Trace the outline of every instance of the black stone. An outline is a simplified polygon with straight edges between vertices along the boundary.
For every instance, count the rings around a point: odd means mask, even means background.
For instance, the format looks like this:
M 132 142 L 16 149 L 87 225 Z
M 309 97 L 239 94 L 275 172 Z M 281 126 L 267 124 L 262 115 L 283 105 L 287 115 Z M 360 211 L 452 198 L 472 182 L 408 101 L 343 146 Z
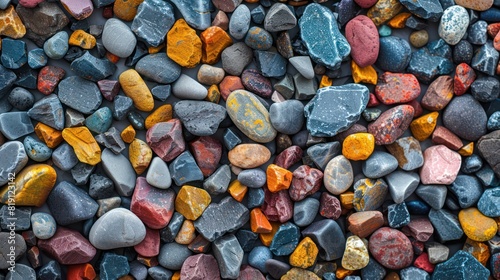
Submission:
M 167 243 L 174 242 L 177 235 L 184 221 L 184 216 L 178 212 L 174 212 L 171 219 L 170 220 L 168 225 L 160 231 L 160 237 L 163 242 Z
M 258 234 L 246 229 L 241 229 L 237 231 L 236 236 L 244 252 L 249 252 L 256 246 L 254 246 L 258 238 Z
M 91 165 L 81 162 L 78 163 L 78 164 L 74 166 L 71 170 L 71 174 L 74 180 L 76 185 L 84 185 L 88 182 L 90 177 L 95 169 L 95 166 Z
M 96 174 L 92 174 L 90 177 L 89 191 L 89 195 L 93 198 L 97 200 L 98 199 L 102 199 L 109 198 L 115 196 L 114 187 L 113 181 L 110 179 L 104 176 Z

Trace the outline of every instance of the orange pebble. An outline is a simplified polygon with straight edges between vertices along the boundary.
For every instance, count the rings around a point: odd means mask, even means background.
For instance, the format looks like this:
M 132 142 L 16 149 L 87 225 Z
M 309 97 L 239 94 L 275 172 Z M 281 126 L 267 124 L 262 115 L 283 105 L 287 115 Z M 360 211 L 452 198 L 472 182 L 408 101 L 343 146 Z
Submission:
M 223 99 L 226 100 L 232 91 L 240 89 L 244 89 L 244 87 L 239 76 L 226 76 L 221 82 L 219 85 L 220 91 L 220 93 Z
M 122 131 L 120 135 L 122 139 L 125 143 L 130 143 L 135 139 L 136 133 L 136 132 L 132 125 L 129 125 Z
M 35 132 L 39 139 L 43 141 L 48 147 L 53 149 L 54 148 L 58 146 L 63 140 L 62 136 L 62 132 L 40 122 L 39 121 L 35 127 Z
M 267 180 L 267 184 L 269 191 L 273 192 L 277 192 L 279 191 L 288 189 L 290 185 L 292 180 L 293 174 L 292 172 L 286 169 L 274 164 L 270 164 L 266 170 Z
M 387 23 L 391 28 L 400 29 L 404 28 L 405 26 L 406 21 L 411 15 L 411 13 L 400 13 L 394 17 Z
M 202 43 L 202 62 L 209 64 L 214 64 L 218 62 L 220 58 L 222 51 L 233 43 L 229 35 L 221 28 L 217 26 L 211 26 L 201 33 L 200 36 Z
M 254 208 L 250 213 L 250 224 L 252 232 L 257 233 L 269 233 L 272 231 L 272 227 L 270 223 L 266 217 L 263 213 L 260 208 Z
M 239 202 L 241 202 L 246 194 L 248 189 L 248 187 L 242 184 L 237 180 L 234 180 L 230 185 L 228 189 L 228 191 L 233 198 Z
M 171 280 L 180 280 L 180 271 L 176 271 L 172 276 Z
M 138 7 L 144 0 L 115 0 L 114 2 L 113 9 L 114 15 L 118 18 L 125 21 L 132 21 L 136 15 Z
M 164 44 L 160 44 L 160 45 L 156 47 L 150 46 L 148 48 L 148 53 L 150 54 L 154 54 L 159 52 L 163 49 L 165 45 Z
M 66 279 L 71 280 L 93 280 L 96 276 L 95 270 L 94 270 L 93 266 L 87 263 L 85 264 L 81 264 L 68 266 L 67 274 Z
M 115 64 L 120 60 L 120 59 L 121 58 L 116 55 L 110 52 L 106 52 L 106 53 L 105 57 L 111 62 Z
M 172 118 L 172 107 L 170 104 L 166 104 L 159 107 L 152 113 L 148 116 L 146 117 L 145 122 L 145 128 L 148 129 L 150 128 L 157 123 L 161 122 L 165 122 L 171 120 Z
M 277 234 L 276 233 L 281 225 L 281 223 L 277 222 L 271 222 L 272 229 L 270 233 L 263 233 L 259 234 L 259 238 L 263 245 L 266 246 L 270 246 L 275 234 Z
M 341 267 L 338 267 L 335 273 L 338 280 L 339 279 L 343 279 L 348 276 L 351 275 L 353 275 L 355 271 L 353 270 L 348 270 L 340 266 Z

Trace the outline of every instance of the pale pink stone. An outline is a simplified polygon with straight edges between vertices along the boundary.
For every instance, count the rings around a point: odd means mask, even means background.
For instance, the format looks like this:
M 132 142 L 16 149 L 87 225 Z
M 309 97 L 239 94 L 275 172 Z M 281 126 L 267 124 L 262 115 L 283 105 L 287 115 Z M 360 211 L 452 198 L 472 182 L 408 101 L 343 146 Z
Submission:
M 39 4 L 45 1 L 43 0 L 19 0 L 19 4 L 27 8 L 33 8 L 37 6 Z
M 91 0 L 61 0 L 61 3 L 64 7 L 74 18 L 78 20 L 82 20 L 88 17 L 92 14 L 94 8 Z
M 451 150 L 443 145 L 437 145 L 427 148 L 424 152 L 424 163 L 421 169 L 420 174 L 421 182 L 424 184 L 442 184 L 447 185 L 453 183 L 459 171 L 461 164 L 461 157 L 458 153 Z
M 410 221 L 410 223 L 406 226 L 408 227 L 403 228 L 403 231 L 406 235 L 406 231 L 410 231 L 408 233 L 414 238 L 418 241 L 423 242 L 425 242 L 433 235 L 434 229 L 432 225 L 429 220 L 430 219 L 424 218 L 418 218 Z
M 229 26 L 229 19 L 226 14 L 226 13 L 221 10 L 219 10 L 214 19 L 212 23 L 212 26 L 217 26 L 227 31 Z

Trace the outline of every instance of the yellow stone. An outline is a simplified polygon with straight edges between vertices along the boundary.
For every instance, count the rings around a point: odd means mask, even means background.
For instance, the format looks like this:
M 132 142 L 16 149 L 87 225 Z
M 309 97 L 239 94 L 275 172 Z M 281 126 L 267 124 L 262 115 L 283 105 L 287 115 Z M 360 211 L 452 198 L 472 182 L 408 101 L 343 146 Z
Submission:
M 165 45 L 164 44 L 160 44 L 160 45 L 156 47 L 153 46 L 149 46 L 148 49 L 148 53 L 150 54 L 154 54 L 158 53 L 163 49 Z
M 403 8 L 402 4 L 397 0 L 378 0 L 377 3 L 368 10 L 367 15 L 373 21 L 376 26 L 380 26 L 395 16 L 400 13 Z
M 179 191 L 175 200 L 175 210 L 184 216 L 187 220 L 196 220 L 203 212 L 210 203 L 211 202 L 211 198 L 207 191 L 203 189 L 188 185 L 184 185 Z
M 399 29 L 401 29 L 405 27 L 406 20 L 411 16 L 411 13 L 404 12 L 397 15 L 390 20 L 388 20 L 390 21 L 386 24 L 392 28 Z
M 413 120 L 410 125 L 410 128 L 413 135 L 418 141 L 423 141 L 430 137 L 432 134 L 436 126 L 439 113 L 437 112 L 432 112 L 430 113 L 422 116 L 418 118 Z
M 242 184 L 237 180 L 235 180 L 229 185 L 228 190 L 228 191 L 233 198 L 238 201 L 241 202 L 246 194 L 248 190 L 248 187 Z
M 63 141 L 62 132 L 51 127 L 40 122 L 38 122 L 34 129 L 36 134 L 38 138 L 44 142 L 48 147 L 52 149 L 56 147 Z
M 463 230 L 467 237 L 475 241 L 484 242 L 482 241 L 487 241 L 494 237 L 498 230 L 498 226 L 495 220 L 484 215 L 476 208 L 472 207 L 470 208 L 464 209 L 459 212 L 458 217 Z
M 122 139 L 125 143 L 130 143 L 135 139 L 136 133 L 136 132 L 132 125 L 129 125 L 122 131 L 120 135 Z
M 367 266 L 369 262 L 369 256 L 367 248 L 365 243 L 362 239 L 355 235 L 351 235 L 353 236 L 348 237 L 346 241 L 346 245 L 343 256 L 342 261 L 342 267 L 349 270 L 358 270 L 363 268 Z
M 351 270 L 348 270 L 342 267 L 338 267 L 336 271 L 335 270 L 336 278 L 339 279 L 343 279 L 348 276 L 351 275 L 353 275 L 355 271 Z
M 86 163 L 90 165 L 94 165 L 98 164 L 101 160 L 101 150 L 98 144 L 91 133 L 87 127 L 73 127 L 71 128 L 65 128 L 62 132 L 62 136 L 67 143 L 72 146 L 76 155 L 80 162 Z
M 78 29 L 73 32 L 70 37 L 68 43 L 73 46 L 77 46 L 87 50 L 90 49 L 94 48 L 96 44 L 96 38 L 92 35 L 88 33 L 83 30 Z
M 144 0 L 115 0 L 114 3 L 113 8 L 113 12 L 114 16 L 125 21 L 132 21 L 136 15 L 138 7 Z
M 150 163 L 152 159 L 152 152 L 151 148 L 147 144 L 147 143 L 141 140 L 136 138 L 130 143 L 129 150 L 129 159 L 137 175 L 141 174 L 146 170 Z
M 15 10 L 13 5 L 9 5 L 5 10 L 0 10 L 0 35 L 6 36 L 14 39 L 18 39 L 23 37 L 26 33 L 26 29 L 23 23 L 18 15 Z
M 297 246 L 293 252 L 290 256 L 289 261 L 290 265 L 295 266 L 293 267 L 307 268 L 311 267 L 315 262 L 319 251 L 316 245 L 311 238 L 305 237 Z
M 304 280 L 321 280 L 321 278 L 311 271 L 305 270 L 306 269 L 296 268 L 295 267 L 290 269 L 287 273 L 280 278 L 280 280 L 299 280 L 297 279 Z
M 347 209 L 349 210 L 354 208 L 354 192 L 349 191 L 340 195 L 341 208 L 343 209 Z
M 342 154 L 348 159 L 357 161 L 358 160 L 366 160 L 373 153 L 375 146 L 375 140 L 373 135 L 369 133 L 356 133 L 352 134 L 345 138 L 342 149 Z
M 470 239 L 471 238 L 467 238 L 465 243 L 463 247 L 463 250 L 469 253 L 475 258 L 485 267 L 490 256 L 489 246 L 482 242 L 478 242 Z
M 202 43 L 202 62 L 208 64 L 213 64 L 217 63 L 220 58 L 222 51 L 233 43 L 229 35 L 221 28 L 217 26 L 211 26 L 201 33 L 200 36 Z
M 41 207 L 45 202 L 48 196 L 55 184 L 57 177 L 55 169 L 48 165 L 44 164 L 35 164 L 26 167 L 17 174 L 15 174 L 15 179 L 2 188 L 0 192 L 0 203 L 7 204 L 14 204 L 17 206 L 30 206 Z M 12 194 L 14 193 L 13 201 L 12 198 Z
M 365 67 L 361 67 L 359 66 L 352 60 L 351 62 L 352 76 L 355 83 L 363 83 L 376 85 L 378 80 L 378 76 L 376 70 L 370 65 Z
M 220 100 L 221 94 L 219 89 L 217 85 L 214 84 L 209 87 L 207 97 L 204 99 L 207 101 L 218 104 Z
M 129 69 L 121 73 L 119 77 L 119 81 L 122 89 L 124 91 L 125 95 L 132 99 L 135 107 L 139 110 L 148 112 L 154 109 L 154 102 L 153 97 L 149 89 L 144 81 L 137 71 L 133 69 Z
M 319 88 L 328 87 L 328 86 L 332 86 L 333 82 L 333 80 L 327 76 L 325 75 L 323 75 L 320 82 Z
M 159 107 L 145 119 L 145 128 L 148 129 L 160 122 L 164 122 L 168 121 L 172 119 L 172 106 L 169 104 L 165 104 Z
M 270 233 L 263 233 L 259 234 L 259 238 L 261 242 L 263 245 L 268 247 L 270 246 L 275 235 L 281 225 L 281 223 L 277 222 L 270 222 L 272 227 L 272 229 Z
M 175 238 L 175 242 L 179 244 L 186 245 L 190 244 L 195 238 L 196 236 L 195 228 L 193 222 L 190 220 L 184 220 L 184 221 L 176 237 Z
M 470 143 L 466 145 L 459 149 L 458 153 L 463 156 L 471 156 L 473 154 L 474 148 L 474 142 L 470 142 Z
M 180 280 L 180 271 L 176 271 L 172 276 L 171 280 Z
M 179 19 L 174 24 L 167 34 L 167 48 L 166 52 L 168 57 L 180 65 L 187 68 L 193 68 L 200 62 L 202 55 L 202 44 L 201 40 L 196 33 L 196 31 L 189 26 L 184 19 Z

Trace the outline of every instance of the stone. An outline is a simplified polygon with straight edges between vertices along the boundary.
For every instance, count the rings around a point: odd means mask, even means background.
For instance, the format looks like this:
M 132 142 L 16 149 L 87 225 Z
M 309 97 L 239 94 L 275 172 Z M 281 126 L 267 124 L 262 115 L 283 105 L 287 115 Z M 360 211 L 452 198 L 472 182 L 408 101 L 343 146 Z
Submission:
M 2 247 L 0 247 L 0 255 L 2 259 L 2 264 L 1 269 L 6 270 L 9 268 L 17 268 L 19 264 L 16 264 L 15 261 L 19 259 L 25 253 L 27 249 L 26 243 L 21 235 L 17 234 L 13 230 L 13 234 L 11 235 L 7 232 L 0 232 L 0 240 L 2 240 Z M 16 246 L 7 246 L 9 240 L 15 244 Z M 15 266 L 11 266 L 10 263 L 14 263 Z M 11 251 L 11 247 L 14 249 Z
M 330 261 L 338 259 L 342 257 L 344 251 L 345 245 L 345 237 L 339 225 L 334 221 L 330 219 L 325 219 L 313 223 L 301 232 L 304 237 L 309 237 L 312 241 L 318 248 L 319 252 L 319 258 L 326 261 Z
M 375 88 L 375 94 L 380 101 L 384 104 L 388 105 L 402 103 L 406 103 L 415 99 L 420 95 L 420 86 L 415 76 L 411 74 L 400 74 L 394 73 L 386 72 L 382 75 L 381 75 Z
M 400 269 L 408 266 L 412 263 L 413 257 L 413 249 L 409 240 L 404 234 L 397 230 L 386 227 L 383 227 L 374 232 L 369 239 L 369 250 L 373 257 L 382 265 L 390 269 Z M 388 244 L 394 245 L 396 246 L 388 246 Z M 391 239 L 390 243 L 386 242 Z
M 238 40 L 243 39 L 249 30 L 251 17 L 249 8 L 245 5 L 238 5 L 235 10 L 234 10 L 229 23 L 229 32 L 232 37 Z
M 207 89 L 202 85 L 192 78 L 185 74 L 181 74 L 172 87 L 172 91 L 175 96 L 181 99 L 193 99 L 200 100 L 205 99 L 208 93 Z
M 480 198 L 483 191 L 482 186 L 480 182 L 476 177 L 467 175 L 458 175 L 452 184 L 449 186 L 449 190 L 455 195 L 459 203 L 460 207 L 464 209 L 476 205 Z
M 102 59 L 92 56 L 89 51 L 85 51 L 82 55 L 71 62 L 71 68 L 75 73 L 77 75 L 83 78 L 94 82 L 98 82 L 99 88 L 102 93 L 102 83 L 100 81 L 110 76 L 115 72 L 117 68 L 113 63 L 106 59 Z M 105 95 L 103 96 L 109 100 Z M 118 92 L 114 94 L 116 96 Z
M 51 37 L 43 44 L 43 48 L 46 55 L 50 58 L 55 59 L 62 59 L 68 50 L 69 46 L 68 44 L 69 36 L 66 31 L 60 31 Z
M 205 101 L 198 101 L 184 100 L 176 103 L 174 107 L 174 111 L 188 131 L 194 135 L 201 136 L 206 136 L 213 135 L 217 130 L 220 124 L 226 116 L 226 110 L 223 106 Z
M 42 278 L 57 279 L 62 278 L 62 272 L 58 262 L 57 262 L 53 260 L 47 263 L 40 268 L 36 276 L 42 279 Z M 74 269 L 69 269 L 68 273 L 68 277 L 72 277 L 74 275 L 70 273 L 74 271 L 80 271 L 76 269 L 82 267 L 80 268 L 90 267 L 87 274 L 84 275 L 91 277 L 96 274 L 95 273 L 91 265 L 89 263 L 88 266 L 84 265 L 76 265 L 71 267 Z
M 436 144 L 441 144 L 453 150 L 458 150 L 463 146 L 462 141 L 459 137 L 458 137 L 452 132 L 446 128 L 442 126 L 437 126 L 434 131 L 432 135 L 432 142 Z
M 52 161 L 60 170 L 64 171 L 68 171 L 74 167 L 79 161 L 72 147 L 66 143 L 63 143 L 56 148 L 52 154 Z
M 113 117 L 118 120 L 123 120 L 133 108 L 133 100 L 129 97 L 121 95 L 119 95 L 114 98 L 112 109 Z
M 267 31 L 272 32 L 284 31 L 291 29 L 296 26 L 297 20 L 295 16 L 291 10 L 284 4 L 280 3 L 275 3 L 277 4 L 272 5 L 268 11 L 264 19 L 264 27 Z
M 131 26 L 131 30 L 136 34 L 138 38 L 142 39 L 150 45 L 155 47 L 160 45 L 165 39 L 167 33 L 174 23 L 173 9 L 171 5 L 168 3 L 157 0 L 149 0 L 143 2 L 138 6 L 137 11 Z M 152 18 L 156 20 L 153 23 L 151 20 Z
M 136 177 L 135 172 L 132 166 L 127 158 L 121 154 L 115 154 L 109 149 L 104 149 L 101 156 L 102 162 L 103 167 L 106 173 L 113 181 L 115 185 L 117 192 L 121 195 L 128 196 L 132 195 L 133 190 L 135 186 Z
M 246 66 L 252 62 L 253 56 L 252 49 L 242 42 L 238 42 L 230 46 L 229 46 L 223 50 L 221 56 L 222 66 L 226 73 L 233 75 L 240 76 Z
M 422 99 L 421 106 L 429 110 L 434 110 L 436 111 L 441 110 L 447 106 L 453 96 L 454 88 L 456 91 L 456 87 L 454 87 L 454 83 L 451 77 L 447 75 L 437 77 L 431 84 L 430 84 Z
M 87 127 L 75 127 L 73 128 L 65 128 L 62 133 L 62 136 L 67 143 L 72 146 L 77 157 L 80 162 L 86 163 L 91 165 L 95 165 L 101 161 L 101 152 L 100 148 L 95 139 L 90 132 Z
M 374 22 L 376 26 L 379 26 L 392 18 L 396 15 L 400 13 L 403 7 L 398 1 L 390 0 L 384 0 L 379 2 L 379 1 L 368 10 L 367 16 Z
M 358 211 L 368 211 L 375 210 L 382 205 L 388 190 L 388 187 L 386 183 L 383 179 L 360 179 L 355 183 L 353 187 L 354 191 L 354 201 L 353 199 L 354 208 Z
M 53 92 L 61 79 L 65 76 L 65 70 L 56 66 L 44 66 L 38 74 L 37 89 L 44 94 L 47 95 Z
M 423 155 L 421 150 L 420 143 L 414 137 L 410 136 L 400 138 L 393 143 L 386 146 L 389 152 L 397 159 L 399 167 L 404 170 L 409 171 L 413 170 L 422 166 L 424 161 Z
M 346 38 L 351 47 L 351 57 L 359 67 L 366 67 L 375 63 L 377 59 L 379 51 L 379 35 L 376 27 L 372 20 L 364 15 L 360 15 L 349 21 L 346 26 Z
M 436 265 L 433 275 L 433 279 L 440 280 L 445 279 L 449 279 L 449 277 L 455 278 L 464 277 L 471 271 L 475 271 L 475 272 L 471 279 L 484 279 L 488 278 L 490 274 L 489 270 L 482 266 L 480 262 L 475 259 L 472 255 L 464 251 L 460 250 L 452 256 L 450 259 L 440 264 Z
M 463 231 L 458 219 L 458 217 L 447 210 L 441 209 L 437 210 L 431 209 L 428 215 L 428 217 L 434 228 L 438 238 L 442 242 L 460 239 L 463 235 Z
M 480 212 L 484 215 L 490 217 L 496 217 L 500 216 L 500 213 L 498 208 L 495 203 L 498 199 L 498 194 L 500 189 L 497 187 L 493 188 L 491 188 L 484 191 L 481 196 L 477 204 L 477 207 Z
M 273 222 L 278 221 L 284 223 L 289 220 L 293 217 L 293 204 L 289 196 L 288 191 L 284 190 L 277 192 L 272 192 L 265 188 L 264 190 L 265 194 L 264 198 L 264 202 L 261 208 L 268 220 Z
M 471 87 L 471 93 L 473 97 L 477 100 L 481 102 L 491 102 L 498 98 L 500 90 L 500 83 L 497 78 L 491 77 L 480 77 L 472 82 Z
M 18 141 L 9 141 L 0 146 L 0 157 L 4 159 L 0 174 L 0 185 L 4 185 L 9 182 L 13 181 L 16 176 L 25 167 L 28 162 L 28 156 L 26 150 L 26 146 L 22 143 Z
M 497 176 L 500 176 L 500 172 L 499 163 L 497 159 L 494 155 L 496 153 L 492 152 L 499 147 L 500 131 L 498 130 L 492 132 L 481 137 L 477 143 L 477 148 L 479 152 L 486 161 L 491 167 Z
M 490 240 L 496 233 L 498 229 L 497 223 L 491 218 L 483 215 L 478 209 L 474 207 L 469 207 L 471 208 L 464 209 L 459 212 L 458 218 L 463 230 L 467 237 L 475 241 L 481 242 Z
M 356 161 L 360 160 L 364 160 L 368 159 L 371 154 L 373 153 L 375 145 L 375 140 L 372 134 L 366 133 L 356 133 L 350 135 L 346 137 L 343 143 L 342 154 L 348 159 Z
M 369 178 L 380 178 L 387 175 L 396 170 L 398 166 L 398 162 L 396 158 L 390 154 L 385 152 L 379 151 L 374 151 L 368 159 L 362 162 L 362 171 L 365 176 Z
M 376 64 L 379 68 L 385 71 L 396 73 L 404 72 L 410 61 L 411 55 L 411 50 L 410 46 L 408 42 L 398 37 L 394 36 L 387 36 L 380 38 L 379 54 L 377 59 Z
M 58 86 L 58 96 L 61 103 L 84 114 L 91 114 L 96 111 L 101 104 L 102 100 L 102 96 L 96 84 L 92 82 L 76 76 L 71 76 L 61 81 Z
M 199 30 L 203 30 L 207 29 L 210 25 L 211 21 L 210 14 L 211 6 L 211 2 L 207 1 L 200 0 L 195 3 L 194 4 L 188 1 L 184 0 L 176 0 L 171 2 L 177 7 L 177 9 L 181 12 L 182 16 L 190 26 Z
M 64 112 L 61 103 L 58 98 L 55 94 L 51 94 L 36 102 L 27 112 L 29 117 L 33 119 L 41 122 L 45 124 L 58 130 L 62 130 L 64 127 Z
M 428 84 L 438 75 L 445 75 L 451 73 L 454 67 L 454 66 L 451 60 L 451 47 L 442 39 L 430 42 L 426 46 L 421 48 L 412 54 L 407 70 L 409 72 L 413 74 L 422 82 Z
M 8 69 L 0 65 L 0 96 L 2 96 L 6 95 L 14 84 L 15 81 L 16 83 L 17 78 L 16 74 Z
M 427 31 L 425 30 L 419 30 L 417 31 L 413 31 L 410 35 L 410 43 L 413 47 L 418 48 L 420 48 L 424 46 L 428 43 L 429 39 L 429 36 Z
M 306 198 L 300 201 L 296 202 L 295 201 L 293 213 L 294 211 L 293 218 L 294 222 L 297 226 L 304 227 L 310 225 L 313 221 L 315 217 L 318 212 L 320 206 L 320 202 L 316 199 L 312 198 Z M 276 239 L 276 234 L 275 237 Z
M 418 1 L 414 2 L 406 0 L 401 1 L 401 3 L 404 6 L 413 14 L 421 18 L 430 20 L 431 21 L 436 22 L 440 19 L 443 14 L 443 8 L 439 2 L 427 1 Z
M 110 52 L 119 57 L 124 58 L 130 56 L 133 52 L 137 42 L 137 40 L 132 32 L 128 26 L 124 23 L 118 19 L 112 18 L 106 21 L 102 34 L 102 42 L 105 48 Z
M 162 159 L 158 157 L 154 157 L 151 162 L 148 169 L 146 177 L 147 183 L 157 188 L 162 189 L 168 189 L 171 185 L 171 178 L 169 170 L 167 165 Z
M 385 145 L 394 143 L 396 139 L 400 137 L 408 127 L 413 117 L 414 111 L 413 107 L 406 105 L 399 105 L 388 110 L 381 114 L 379 118 L 375 122 L 368 124 L 368 132 L 374 135 L 375 139 L 375 143 L 378 145 Z
M 50 239 L 42 240 L 44 239 L 38 241 L 38 247 L 43 251 L 55 259 L 59 263 L 63 265 L 83 264 L 93 259 L 96 254 L 96 248 L 93 247 L 91 243 L 77 231 L 72 229 L 62 227 L 58 227 L 55 234 Z
M 105 132 L 95 136 L 96 141 L 101 145 L 105 146 L 107 148 L 111 149 L 116 155 L 125 149 L 125 144 L 123 140 L 122 140 L 118 131 L 116 128 L 112 127 Z
M 391 173 L 385 177 L 389 186 L 389 190 L 392 198 L 395 203 L 401 203 L 413 193 L 417 187 L 420 180 L 418 174 L 413 172 L 397 171 Z
M 275 157 L 274 163 L 277 165 L 287 169 L 295 164 L 301 160 L 303 152 L 301 148 L 299 146 L 293 145 L 284 150 Z
M 100 266 L 100 274 L 101 278 L 106 279 L 117 279 L 128 274 L 130 270 L 130 267 L 126 256 L 119 255 L 112 253 L 105 253 L 101 261 Z
M 299 201 L 303 199 L 307 196 L 311 195 L 315 193 L 320 189 L 323 176 L 323 172 L 317 169 L 308 167 L 307 165 L 302 165 L 295 169 L 294 171 L 291 185 L 289 189 L 289 193 L 291 198 L 295 201 Z
M 410 222 L 410 214 L 404 202 L 401 202 L 403 203 L 389 205 L 387 209 L 388 213 L 388 222 L 390 227 L 393 228 L 400 228 L 409 224 Z
M 382 213 L 378 211 L 364 211 L 360 212 L 356 212 L 348 216 L 348 224 L 349 224 L 348 228 L 350 232 L 361 238 L 367 237 L 375 231 L 384 225 L 384 219 Z
M 153 97 L 149 89 L 144 81 L 137 71 L 133 69 L 129 69 L 121 73 L 119 77 L 119 81 L 122 88 L 126 96 L 132 99 L 135 107 L 139 110 L 148 112 L 154 109 L 154 102 Z
M 447 189 L 446 186 L 436 185 L 419 185 L 415 191 L 415 193 L 434 209 L 439 210 L 437 209 L 441 209 L 444 205 L 447 193 Z
M 153 87 L 151 90 L 151 92 L 153 96 L 156 100 L 163 101 L 168 100 L 166 99 L 170 96 L 171 90 L 171 85 L 160 85 Z
M 154 125 L 147 131 L 146 136 L 146 141 L 151 148 L 159 157 L 165 161 L 170 161 L 175 158 L 185 150 L 185 143 L 182 137 L 182 129 L 181 122 L 177 119 L 173 119 L 166 122 L 161 122 Z
M 6 113 L 0 113 L 0 131 L 7 139 L 11 140 L 15 140 L 21 137 L 29 134 L 35 132 L 29 116 L 26 112 L 8 112 Z
M 462 38 L 466 32 L 469 24 L 469 20 L 467 10 L 459 5 L 455 5 L 448 8 L 443 12 L 440 23 L 438 31 L 440 37 L 446 41 L 450 45 L 456 45 Z
M 484 11 L 490 8 L 494 3 L 494 1 L 488 0 L 477 1 L 463 0 L 455 0 L 456 4 L 476 11 Z
M 184 261 L 193 254 L 188 248 L 188 246 L 183 245 L 173 242 L 170 243 L 165 243 L 161 248 L 160 252 L 158 256 L 158 260 L 161 266 L 165 267 L 166 269 L 175 270 L 180 270 Z
M 77 46 L 87 50 L 93 49 L 96 45 L 96 38 L 92 35 L 88 33 L 81 29 L 76 29 L 71 35 L 68 42 L 70 46 Z
M 413 135 L 417 140 L 422 141 L 423 141 L 430 137 L 436 126 L 439 113 L 437 112 L 433 112 L 428 114 L 427 114 L 413 120 L 410 124 L 410 128 Z
M 228 165 L 223 165 L 220 167 L 205 180 L 203 184 L 203 188 L 211 194 L 214 195 L 220 194 L 226 192 L 230 182 L 231 177 L 231 173 L 230 169 Z M 265 179 L 265 173 L 264 176 Z
M 267 273 L 266 266 L 266 264 L 265 266 L 267 260 L 272 259 L 272 254 L 270 250 L 267 247 L 263 246 L 256 246 L 251 250 L 249 255 L 248 256 L 248 261 L 249 265 L 258 269 L 263 273 Z
M 26 136 L 23 142 L 26 153 L 29 158 L 37 162 L 42 162 L 47 160 L 51 157 L 52 153 L 52 149 L 49 148 L 43 143 L 30 136 Z
M 437 145 L 428 148 L 424 152 L 424 163 L 420 172 L 420 177 L 423 184 L 451 184 L 455 179 L 461 166 L 461 158 L 459 154 L 449 149 L 443 145 Z
M 286 69 L 287 61 L 279 53 L 272 51 L 267 51 L 255 50 L 254 52 L 255 62 L 258 70 L 264 77 L 273 78 L 279 78 L 283 77 L 286 73 Z
M 75 19 L 79 20 L 83 20 L 87 18 L 92 14 L 94 10 L 92 1 L 91 0 L 87 0 L 79 2 L 77 2 L 69 0 L 62 0 L 61 3 L 68 13 L 70 13 Z
M 458 64 L 463 63 L 465 63 L 470 64 L 473 56 L 473 48 L 471 44 L 466 40 L 462 40 L 454 46 L 453 53 L 453 61 Z
M 202 48 L 201 39 L 197 35 L 195 30 L 188 26 L 188 24 L 182 19 L 177 20 L 168 33 L 167 40 L 167 56 L 181 66 L 189 68 L 195 67 L 200 62 L 202 53 L 201 48 Z
M 275 278 L 275 279 L 279 279 L 284 275 L 290 270 L 291 266 L 284 262 L 279 261 L 275 259 L 270 259 L 266 261 L 265 266 L 266 271 L 267 269 L 268 274 Z M 250 278 L 253 279 L 255 278 Z
M 492 44 L 492 42 L 488 42 L 483 45 L 475 52 L 471 62 L 471 67 L 478 71 L 479 71 L 491 76 L 495 74 L 496 66 L 498 62 L 499 58 L 499 54 Z
M 19 87 L 15 87 L 9 94 L 7 98 L 8 98 L 8 102 L 15 108 L 21 111 L 23 111 L 27 110 L 32 107 L 35 102 L 34 97 L 29 91 L 23 88 Z
M 307 155 L 310 159 L 319 169 L 324 170 L 330 160 L 339 154 L 340 150 L 340 143 L 336 141 L 332 142 L 315 144 L 307 149 Z
M 339 69 L 341 62 L 351 53 L 351 47 L 343 35 L 339 31 L 335 17 L 330 10 L 318 4 L 314 3 L 307 6 L 302 16 L 299 21 L 299 27 L 301 31 L 300 35 L 304 44 L 308 50 L 309 54 L 313 61 L 324 65 L 332 69 Z M 331 31 L 327 33 L 330 37 L 320 42 L 317 41 L 318 36 L 324 37 L 317 32 L 321 30 L 327 30 Z M 333 49 L 329 42 L 335 42 Z M 267 18 L 269 15 L 269 11 L 266 16 Z
M 147 79 L 158 83 L 167 84 L 171 83 L 175 81 L 179 78 L 180 74 L 181 67 L 172 60 L 164 53 L 158 53 L 145 56 L 138 61 L 135 67 L 136 71 Z
M 315 76 L 314 70 L 312 64 L 310 57 L 306 56 L 296 56 L 289 58 L 289 61 L 294 67 L 304 78 L 309 79 L 313 79 Z
M 250 227 L 252 231 L 253 232 L 259 234 L 263 233 L 263 234 L 272 232 L 272 225 L 271 225 L 266 217 L 260 209 L 261 208 L 254 208 L 250 213 Z
M 468 38 L 467 38 L 470 43 L 477 45 L 482 45 L 486 43 L 487 41 L 487 27 L 488 23 L 485 21 L 480 20 L 470 25 L 469 29 L 468 30 Z
M 183 215 L 187 219 L 192 220 L 196 220 L 203 212 L 210 203 L 211 201 L 210 195 L 203 189 L 187 185 L 184 185 L 179 192 L 175 200 L 175 210 Z
M 311 271 L 299 268 L 293 267 L 293 268 L 289 270 L 286 274 L 281 277 L 281 279 L 285 280 L 300 279 L 305 279 L 318 280 L 322 279 L 320 278 L 315 274 Z
M 18 69 L 24 65 L 28 62 L 28 57 L 26 47 L 26 42 L 19 40 L 15 40 L 8 38 L 4 38 L 2 41 L 2 53 L 0 59 L 3 66 L 9 69 Z
M 203 173 L 197 165 L 194 158 L 189 151 L 185 151 L 172 161 L 169 167 L 170 172 L 172 180 L 174 181 L 176 185 L 180 186 L 185 183 L 195 181 L 199 181 L 203 180 Z
M 138 177 L 136 183 L 131 203 L 130 209 L 148 228 L 155 229 L 160 229 L 165 227 L 170 221 L 174 211 L 174 199 L 175 195 L 173 191 L 159 189 L 149 185 L 144 177 Z
M 219 265 L 219 269 L 221 273 L 221 277 L 233 279 L 239 276 L 244 253 L 237 239 L 233 234 L 230 234 L 220 238 L 213 242 L 212 247 L 214 255 Z
M 13 209 L 7 205 L 5 205 L 0 208 L 0 226 L 2 230 L 9 231 L 9 230 L 16 231 L 27 231 L 31 226 L 30 220 L 31 212 L 31 208 L 25 207 L 21 207 Z
M 290 256 L 290 260 L 289 263 L 293 266 L 303 268 L 307 268 L 312 266 L 315 262 L 319 251 L 316 245 L 313 240 L 309 237 L 305 237 L 297 246 L 293 252 Z
M 211 26 L 201 33 L 200 36 L 202 43 L 202 55 L 201 62 L 209 64 L 213 64 L 219 61 L 222 51 L 233 43 L 232 39 L 229 36 L 223 29 L 217 26 Z
M 347 238 L 346 243 L 346 248 L 342 260 L 342 267 L 351 270 L 357 270 L 362 269 L 368 265 L 370 259 L 369 257 L 368 250 L 365 244 L 362 239 L 355 235 Z

